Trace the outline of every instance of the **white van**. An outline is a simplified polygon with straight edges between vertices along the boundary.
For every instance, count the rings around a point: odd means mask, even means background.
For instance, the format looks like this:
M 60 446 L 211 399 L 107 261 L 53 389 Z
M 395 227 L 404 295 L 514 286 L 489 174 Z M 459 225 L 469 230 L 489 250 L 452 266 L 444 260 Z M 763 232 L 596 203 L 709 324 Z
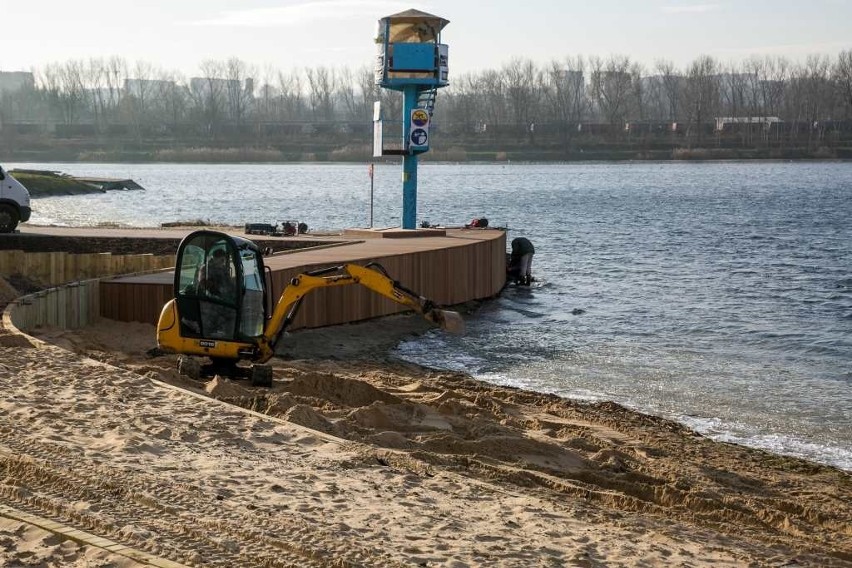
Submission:
M 10 174 L 6 172 L 0 166 L 0 233 L 6 233 L 13 232 L 17 226 L 19 222 L 26 222 L 31 216 L 30 197 L 28 190 Z

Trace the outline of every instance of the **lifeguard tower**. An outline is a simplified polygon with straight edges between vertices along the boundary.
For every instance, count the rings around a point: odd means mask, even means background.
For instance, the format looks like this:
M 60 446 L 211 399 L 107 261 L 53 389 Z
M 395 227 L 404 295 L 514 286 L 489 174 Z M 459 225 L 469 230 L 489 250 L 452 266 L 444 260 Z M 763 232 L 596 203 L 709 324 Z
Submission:
M 402 124 L 402 148 L 384 149 L 382 137 L 382 121 L 380 105 L 376 103 L 374 115 L 374 156 L 403 155 L 403 229 L 414 229 L 416 224 L 417 164 L 418 155 L 429 150 L 429 129 L 437 91 L 448 84 L 448 45 L 440 43 L 440 32 L 450 22 L 443 18 L 420 11 L 412 9 L 379 19 L 376 40 L 378 50 L 375 71 L 375 83 L 384 88 L 402 91 L 404 98 Z

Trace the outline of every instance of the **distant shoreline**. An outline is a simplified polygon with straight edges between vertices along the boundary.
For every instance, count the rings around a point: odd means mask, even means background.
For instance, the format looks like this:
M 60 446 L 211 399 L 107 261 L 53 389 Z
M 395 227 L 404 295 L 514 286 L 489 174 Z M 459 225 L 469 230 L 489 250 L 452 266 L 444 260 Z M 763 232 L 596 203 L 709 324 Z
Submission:
M 799 162 L 806 163 L 845 163 L 852 162 L 852 158 L 811 157 L 801 158 L 768 157 L 764 158 L 732 157 L 686 158 L 622 158 L 600 159 L 565 159 L 557 160 L 535 159 L 473 160 L 429 159 L 421 160 L 420 165 L 468 164 L 473 165 L 523 165 L 613 163 L 768 163 L 776 162 L 781 163 Z M 294 165 L 305 164 L 328 165 L 361 165 L 367 163 L 396 165 L 401 162 L 396 158 L 366 158 L 362 160 L 314 160 L 258 161 L 248 160 L 218 161 L 145 160 L 131 159 L 100 160 L 44 159 L 7 158 L 1 163 L 18 164 L 91 164 L 96 165 L 111 164 L 220 165 Z
M 679 162 L 732 160 L 745 161 L 797 161 L 852 160 L 852 148 L 841 143 L 836 145 L 734 146 L 726 142 L 720 146 L 675 146 L 658 142 L 638 143 L 604 143 L 600 142 L 561 144 L 556 143 L 520 144 L 507 141 L 481 144 L 453 143 L 439 144 L 420 156 L 421 163 L 563 163 L 586 162 L 659 161 Z M 327 143 L 313 145 L 291 144 L 284 146 L 183 146 L 171 148 L 122 146 L 110 149 L 79 144 L 38 149 L 8 145 L 0 150 L 2 162 L 43 163 L 203 163 L 215 164 L 236 163 L 258 164 L 399 162 L 398 157 L 373 158 L 371 145 L 360 143 L 343 146 Z

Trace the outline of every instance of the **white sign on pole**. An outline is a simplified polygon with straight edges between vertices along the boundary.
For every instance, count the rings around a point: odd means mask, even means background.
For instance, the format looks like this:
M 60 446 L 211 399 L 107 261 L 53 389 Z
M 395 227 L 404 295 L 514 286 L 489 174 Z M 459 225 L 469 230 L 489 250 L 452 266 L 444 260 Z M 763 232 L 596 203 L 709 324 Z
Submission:
M 373 119 L 374 123 L 373 134 L 373 157 L 381 157 L 383 154 L 383 127 L 381 115 L 381 105 L 380 101 L 375 101 L 374 106 L 374 114 Z

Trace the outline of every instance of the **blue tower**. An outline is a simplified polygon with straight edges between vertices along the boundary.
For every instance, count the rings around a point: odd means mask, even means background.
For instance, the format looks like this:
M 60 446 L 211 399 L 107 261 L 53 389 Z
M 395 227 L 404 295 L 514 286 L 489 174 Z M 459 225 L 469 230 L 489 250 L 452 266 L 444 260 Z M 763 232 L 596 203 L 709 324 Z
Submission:
M 374 156 L 403 155 L 403 229 L 414 229 L 416 224 L 417 178 L 417 163 L 418 155 L 429 150 L 429 130 L 437 89 L 448 85 L 448 45 L 440 43 L 440 32 L 450 21 L 437 16 L 412 9 L 379 19 L 376 40 L 378 50 L 375 72 L 376 84 L 384 88 L 401 91 L 404 98 L 402 123 L 403 136 L 401 149 L 384 149 L 382 144 L 380 107 L 376 104 L 374 138 Z

